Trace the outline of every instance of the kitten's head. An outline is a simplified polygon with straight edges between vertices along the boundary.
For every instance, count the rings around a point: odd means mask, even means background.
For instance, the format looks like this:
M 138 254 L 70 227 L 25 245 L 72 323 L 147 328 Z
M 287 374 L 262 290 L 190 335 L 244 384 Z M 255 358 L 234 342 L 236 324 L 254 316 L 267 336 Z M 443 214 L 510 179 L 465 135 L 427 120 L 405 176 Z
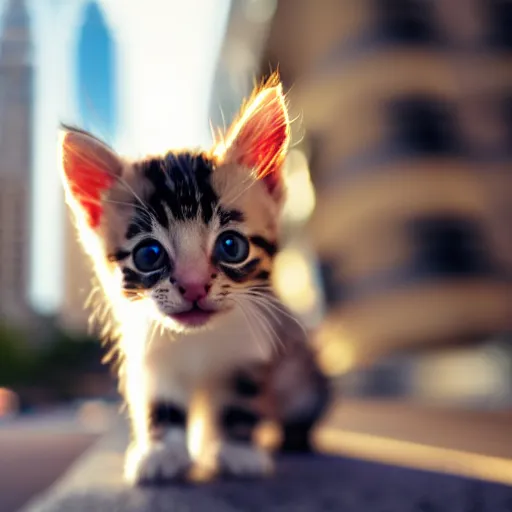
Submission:
M 170 320 L 174 327 L 191 328 L 209 324 L 212 319 L 237 307 L 242 308 L 261 299 L 261 293 L 269 289 L 272 261 L 277 249 L 279 220 L 284 194 L 282 168 L 290 136 L 289 122 L 281 86 L 275 78 L 254 93 L 227 134 L 210 152 L 172 151 L 161 157 L 149 157 L 141 161 L 127 162 L 94 136 L 77 129 L 65 128 L 62 135 L 62 174 L 68 203 L 74 213 L 84 246 L 104 273 L 100 278 L 104 285 L 107 273 L 127 300 L 153 304 L 161 321 Z

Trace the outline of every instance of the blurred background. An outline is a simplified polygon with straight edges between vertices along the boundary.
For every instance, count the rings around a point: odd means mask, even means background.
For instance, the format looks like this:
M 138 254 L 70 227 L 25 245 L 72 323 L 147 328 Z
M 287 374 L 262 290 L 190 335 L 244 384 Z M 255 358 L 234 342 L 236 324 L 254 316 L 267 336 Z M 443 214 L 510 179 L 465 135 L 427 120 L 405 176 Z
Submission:
M 90 292 L 90 267 L 77 243 L 64 204 L 57 169 L 57 127 L 61 121 L 92 130 L 122 153 L 135 157 L 177 146 L 208 146 L 211 142 L 210 125 L 227 127 L 254 84 L 278 68 L 289 98 L 293 120 L 293 146 L 286 164 L 289 198 L 285 211 L 285 245 L 276 262 L 275 285 L 283 299 L 313 331 L 323 368 L 352 403 L 424 404 L 449 410 L 512 412 L 512 1 L 500 0 L 163 0 L 0 0 L 0 425 L 7 429 L 21 419 L 55 425 L 67 421 L 91 434 L 105 429 L 118 406 L 115 379 L 101 360 L 104 354 L 84 307 Z M 69 453 L 78 453 L 88 441 L 80 441 Z

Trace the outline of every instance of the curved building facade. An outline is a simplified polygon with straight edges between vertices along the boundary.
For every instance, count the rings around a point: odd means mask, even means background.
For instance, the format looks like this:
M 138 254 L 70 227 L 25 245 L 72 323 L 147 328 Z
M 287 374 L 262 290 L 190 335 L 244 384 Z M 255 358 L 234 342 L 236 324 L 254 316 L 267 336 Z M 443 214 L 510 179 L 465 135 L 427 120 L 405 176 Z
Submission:
M 357 360 L 370 360 L 395 348 L 481 340 L 512 329 L 512 242 L 510 197 L 512 192 L 510 95 L 512 90 L 512 42 L 506 20 L 511 18 L 512 3 L 501 0 L 458 0 L 454 2 L 414 0 L 328 0 L 319 4 L 302 0 L 279 1 L 262 67 L 279 65 L 293 104 L 303 116 L 318 204 L 309 229 L 321 259 L 329 311 L 323 332 L 348 339 Z

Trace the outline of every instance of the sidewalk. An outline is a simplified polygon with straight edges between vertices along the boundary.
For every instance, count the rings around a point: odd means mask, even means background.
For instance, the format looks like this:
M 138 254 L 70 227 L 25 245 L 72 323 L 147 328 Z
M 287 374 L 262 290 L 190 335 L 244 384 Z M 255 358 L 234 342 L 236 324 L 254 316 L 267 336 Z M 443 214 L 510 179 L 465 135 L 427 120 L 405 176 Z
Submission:
M 344 432 L 331 425 L 319 432 L 320 446 L 324 449 L 330 445 L 330 454 L 288 457 L 278 459 L 277 473 L 273 478 L 261 481 L 220 481 L 197 485 L 179 485 L 155 488 L 131 489 L 125 486 L 121 479 L 122 453 L 127 443 L 127 429 L 121 423 L 84 457 L 57 486 L 39 500 L 26 508 L 22 512 L 164 512 L 275 512 L 279 511 L 406 512 L 466 512 L 475 511 L 504 512 L 512 510 L 512 487 L 481 480 L 384 464 L 335 455 L 341 452 L 357 455 L 358 450 L 364 451 L 364 438 L 368 441 L 363 458 L 369 458 L 373 449 L 382 451 L 375 457 L 381 460 L 386 439 L 366 433 Z M 419 450 L 420 456 L 427 454 L 430 448 L 410 441 L 401 442 L 389 438 L 391 452 L 405 448 Z M 465 452 L 445 450 L 449 458 L 463 457 Z M 357 423 L 356 405 L 347 405 L 348 411 Z M 484 457 L 475 461 L 485 462 L 485 455 L 466 453 L 466 457 Z M 376 409 L 375 415 L 387 416 L 377 407 L 373 406 L 366 412 Z M 401 410 L 399 406 L 391 406 L 392 416 Z M 482 421 L 488 425 L 489 419 L 486 415 Z M 501 463 L 506 464 L 511 460 L 503 459 Z M 455 464 L 448 471 L 457 469 Z

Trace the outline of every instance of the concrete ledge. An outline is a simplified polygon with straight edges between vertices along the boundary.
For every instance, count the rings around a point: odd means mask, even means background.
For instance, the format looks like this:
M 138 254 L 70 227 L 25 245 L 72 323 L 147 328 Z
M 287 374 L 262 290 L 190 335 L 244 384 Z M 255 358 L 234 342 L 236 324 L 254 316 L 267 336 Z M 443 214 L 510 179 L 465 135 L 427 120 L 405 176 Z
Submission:
M 267 512 L 290 511 L 395 512 L 442 511 L 453 512 L 478 511 L 501 512 L 509 511 L 512 500 L 512 487 L 473 478 L 450 475 L 332 455 L 289 456 L 278 459 L 276 476 L 266 480 L 248 481 L 221 480 L 203 484 L 178 484 L 165 487 L 129 488 L 122 482 L 121 475 L 123 452 L 127 442 L 127 428 L 121 423 L 84 455 L 61 480 L 46 493 L 26 507 L 23 512 L 201 512 Z M 341 432 L 338 443 L 351 445 L 354 433 Z M 334 432 L 333 428 L 327 428 L 325 433 Z M 374 449 L 369 441 L 369 452 Z M 385 445 L 384 437 L 380 444 Z

